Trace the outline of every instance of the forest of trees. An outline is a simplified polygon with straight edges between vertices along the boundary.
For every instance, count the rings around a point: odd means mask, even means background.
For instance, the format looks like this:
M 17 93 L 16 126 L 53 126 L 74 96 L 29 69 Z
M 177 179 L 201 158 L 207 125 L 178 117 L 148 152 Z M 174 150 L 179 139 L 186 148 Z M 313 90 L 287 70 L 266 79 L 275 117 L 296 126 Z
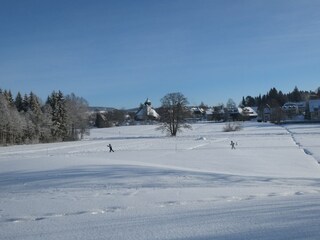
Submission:
M 242 101 L 240 105 L 245 107 L 258 107 L 258 109 L 261 109 L 267 106 L 274 108 L 283 106 L 286 102 L 297 102 L 306 101 L 310 99 L 316 98 L 320 98 L 320 87 L 315 91 L 300 91 L 296 86 L 293 91 L 286 94 L 281 91 L 279 91 L 275 88 L 270 89 L 270 91 L 266 94 L 261 96 L 261 95 L 254 97 L 251 96 L 243 97 Z
M 86 100 L 73 94 L 64 96 L 61 91 L 53 92 L 43 104 L 40 99 L 33 93 L 21 95 L 19 91 L 14 99 L 10 90 L 0 90 L 0 145 L 26 144 L 33 143 L 41 143 L 76 140 L 82 138 L 88 127 L 88 104 Z
M 270 89 L 268 93 L 264 95 L 256 97 L 247 96 L 245 99 L 244 96 L 240 105 L 242 107 L 257 107 L 259 115 L 263 118 L 264 113 L 264 109 L 266 108 L 270 109 L 270 121 L 273 122 L 279 123 L 283 120 L 287 119 L 291 119 L 295 115 L 291 113 L 287 113 L 283 111 L 282 106 L 286 103 L 293 103 L 306 102 L 306 108 L 303 114 L 305 120 L 311 120 L 311 116 L 309 106 L 309 100 L 320 99 L 320 87 L 313 91 L 302 91 L 295 87 L 292 92 L 286 94 L 281 91 L 279 91 L 275 88 Z

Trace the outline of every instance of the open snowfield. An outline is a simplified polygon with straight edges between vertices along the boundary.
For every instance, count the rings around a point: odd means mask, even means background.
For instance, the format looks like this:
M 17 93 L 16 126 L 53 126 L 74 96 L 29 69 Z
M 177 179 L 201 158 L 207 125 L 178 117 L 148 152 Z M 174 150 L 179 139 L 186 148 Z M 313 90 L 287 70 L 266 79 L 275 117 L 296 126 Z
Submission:
M 0 147 L 0 240 L 17 239 L 29 240 L 46 239 L 86 240 L 91 239 L 170 239 L 175 240 L 194 239 L 198 240 L 223 239 L 320 239 L 320 164 L 320 125 L 291 125 L 277 126 L 265 123 L 245 123 L 242 131 L 230 133 L 222 132 L 224 124 L 193 124 L 193 129 L 184 131 L 176 138 L 167 137 L 162 133 L 155 130 L 156 126 L 133 126 L 104 129 L 94 129 L 85 140 L 77 142 Z M 231 150 L 230 140 L 237 142 L 236 150 Z M 107 146 L 110 142 L 113 146 L 115 153 L 109 153 Z

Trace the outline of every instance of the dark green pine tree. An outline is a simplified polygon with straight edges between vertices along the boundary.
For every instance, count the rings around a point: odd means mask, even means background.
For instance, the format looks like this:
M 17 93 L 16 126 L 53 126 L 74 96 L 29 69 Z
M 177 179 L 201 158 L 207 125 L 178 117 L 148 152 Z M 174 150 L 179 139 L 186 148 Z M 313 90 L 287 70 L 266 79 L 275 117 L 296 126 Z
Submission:
M 241 107 L 245 107 L 246 106 L 246 102 L 244 97 L 243 95 L 241 103 Z
M 20 92 L 18 92 L 15 99 L 15 105 L 18 111 L 18 112 L 23 111 L 23 99 Z
M 300 92 L 297 86 L 295 86 L 295 87 L 292 93 L 291 92 L 292 101 L 294 102 L 298 102 L 302 101 L 302 97 Z
M 29 96 L 29 110 L 28 112 L 33 123 L 35 127 L 35 131 L 37 136 L 40 136 L 41 131 L 41 127 L 43 120 L 43 114 L 41 110 L 41 107 L 39 99 L 32 91 Z
M 48 99 L 48 101 L 52 109 L 52 127 L 51 131 L 54 138 L 58 140 L 65 140 L 67 136 L 67 115 L 64 96 L 63 95 L 61 91 L 57 92 L 59 93 L 53 92 L 51 95 Z
M 29 98 L 27 94 L 25 94 L 22 101 L 22 109 L 25 113 L 26 112 L 29 110 Z
M 39 100 L 39 99 L 32 91 L 29 96 L 29 102 L 30 110 L 37 115 L 41 115 L 41 106 Z

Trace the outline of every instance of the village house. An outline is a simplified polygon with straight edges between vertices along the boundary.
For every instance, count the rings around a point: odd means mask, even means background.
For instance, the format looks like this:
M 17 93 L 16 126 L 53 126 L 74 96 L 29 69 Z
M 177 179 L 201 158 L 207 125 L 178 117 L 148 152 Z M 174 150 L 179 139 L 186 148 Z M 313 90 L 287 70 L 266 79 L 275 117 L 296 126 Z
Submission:
M 244 119 L 245 120 L 250 120 L 255 119 L 259 116 L 258 115 L 256 111 L 256 110 L 251 107 L 244 107 L 242 108 L 238 108 L 238 110 L 240 114 Z
M 301 121 L 305 120 L 318 121 L 320 120 L 320 99 L 311 99 L 311 100 L 300 102 L 289 102 L 284 104 L 281 109 L 284 113 L 285 117 L 283 120 L 297 120 Z
M 307 105 L 305 101 L 301 101 L 303 102 L 289 102 L 285 103 L 282 107 L 283 112 L 285 113 L 286 119 L 291 120 L 303 120 L 305 116 L 306 110 L 306 105 Z
M 315 99 L 317 100 L 309 100 L 309 106 L 310 116 L 310 120 L 320 120 L 320 99 Z
M 160 118 L 160 116 L 153 108 L 149 99 L 147 99 L 143 105 L 141 105 L 137 112 L 135 114 L 134 119 L 137 121 L 156 120 L 159 120 Z
M 191 110 L 190 108 L 192 115 L 192 116 L 194 119 L 201 120 L 205 119 L 206 113 L 206 112 L 203 108 L 199 107 L 191 107 Z

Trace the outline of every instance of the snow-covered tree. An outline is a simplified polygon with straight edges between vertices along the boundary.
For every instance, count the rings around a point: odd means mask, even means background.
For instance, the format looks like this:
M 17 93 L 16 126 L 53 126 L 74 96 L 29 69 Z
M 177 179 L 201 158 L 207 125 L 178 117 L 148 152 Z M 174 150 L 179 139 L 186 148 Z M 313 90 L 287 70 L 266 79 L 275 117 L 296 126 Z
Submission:
M 0 93 L 0 144 L 6 144 L 7 135 L 8 133 L 7 129 L 9 124 L 9 116 L 10 116 L 8 104 L 7 100 L 3 93 Z
M 9 104 L 12 106 L 14 105 L 14 102 L 11 91 L 9 90 L 10 91 L 5 90 L 4 93 L 4 95 Z
M 13 102 L 14 101 L 9 98 L 4 94 L 0 94 L 0 143 L 3 144 L 17 144 L 21 143 L 22 139 L 23 132 L 22 131 L 22 125 L 23 127 L 22 119 L 17 110 Z
M 41 110 L 41 106 L 39 98 L 32 92 L 31 92 L 29 96 L 29 102 L 30 110 L 35 113 L 38 114 L 40 114 Z
M 88 104 L 83 98 L 77 97 L 73 94 L 69 96 L 65 99 L 62 92 L 54 92 L 49 96 L 46 104 L 42 106 L 40 98 L 32 92 L 25 94 L 23 98 L 19 91 L 14 101 L 10 91 L 0 89 L 0 144 L 18 144 L 27 143 L 48 142 L 66 140 L 77 140 L 72 136 L 82 136 L 85 131 L 88 124 L 87 110 Z
M 58 93 L 54 91 L 48 99 L 50 105 L 52 109 L 52 123 L 51 130 L 53 137 L 57 140 L 64 140 L 67 136 L 67 117 L 65 101 L 64 97 L 62 92 L 60 90 Z
M 41 142 L 51 142 L 54 140 L 51 131 L 53 123 L 52 122 L 52 109 L 50 105 L 48 104 L 44 104 L 46 105 L 42 106 L 42 117 L 40 125 L 40 129 L 39 140 Z
M 35 137 L 32 138 L 32 140 L 36 140 L 35 139 L 39 140 L 43 118 L 43 113 L 42 113 L 40 101 L 38 97 L 32 92 L 31 92 L 28 99 L 29 101 L 29 106 L 28 110 L 25 115 L 26 115 L 27 121 L 31 121 L 31 123 L 27 125 L 33 127 L 33 130 L 32 130 Z
M 74 93 L 71 94 L 66 96 L 65 100 L 67 115 L 67 119 L 68 137 L 72 140 L 76 140 L 83 137 L 84 134 L 87 129 L 88 125 L 88 121 L 89 117 L 88 112 L 88 103 L 85 99 L 81 97 L 77 97 Z

